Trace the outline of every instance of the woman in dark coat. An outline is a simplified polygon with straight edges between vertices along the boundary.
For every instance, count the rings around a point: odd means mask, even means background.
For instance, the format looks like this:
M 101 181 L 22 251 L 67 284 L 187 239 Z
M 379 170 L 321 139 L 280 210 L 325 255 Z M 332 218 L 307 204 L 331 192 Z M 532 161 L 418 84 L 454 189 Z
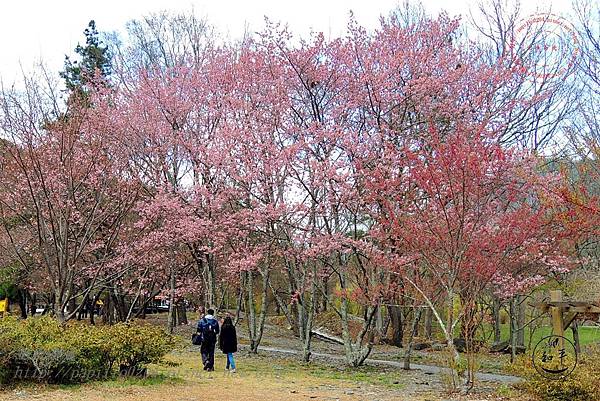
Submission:
M 235 326 L 233 324 L 231 317 L 227 316 L 224 320 L 220 333 L 219 338 L 219 348 L 223 353 L 227 355 L 227 364 L 226 369 L 231 371 L 232 373 L 236 373 L 236 368 L 233 353 L 237 352 L 237 338 Z

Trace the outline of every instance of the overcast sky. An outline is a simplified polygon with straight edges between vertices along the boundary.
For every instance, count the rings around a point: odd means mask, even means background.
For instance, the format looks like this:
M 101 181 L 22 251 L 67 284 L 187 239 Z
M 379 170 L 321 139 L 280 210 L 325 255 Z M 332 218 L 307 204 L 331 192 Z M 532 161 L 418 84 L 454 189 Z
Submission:
M 221 32 L 237 38 L 247 25 L 253 30 L 261 30 L 265 14 L 272 20 L 286 22 L 296 32 L 306 32 L 311 29 L 335 36 L 344 32 L 351 9 L 360 23 L 368 27 L 376 26 L 380 14 L 387 14 L 398 4 L 398 0 L 297 0 L 293 1 L 279 0 L 219 0 L 143 0 L 139 1 L 117 0 L 104 0 L 100 2 L 75 0 L 5 0 L 0 2 L 0 77 L 6 85 L 20 76 L 21 64 L 26 71 L 31 69 L 35 62 L 42 59 L 52 71 L 59 71 L 62 67 L 65 54 L 72 54 L 77 42 L 83 42 L 83 31 L 91 19 L 95 19 L 99 31 L 123 31 L 125 23 L 129 20 L 161 10 L 188 11 L 193 8 L 198 15 L 205 16 Z M 470 4 L 476 4 L 476 0 L 422 0 L 428 12 L 436 14 L 443 8 L 453 15 L 468 15 Z M 539 0 L 537 4 L 547 7 L 551 4 L 554 12 L 562 12 L 568 9 L 569 0 Z M 534 11 L 533 2 L 525 0 L 524 9 Z

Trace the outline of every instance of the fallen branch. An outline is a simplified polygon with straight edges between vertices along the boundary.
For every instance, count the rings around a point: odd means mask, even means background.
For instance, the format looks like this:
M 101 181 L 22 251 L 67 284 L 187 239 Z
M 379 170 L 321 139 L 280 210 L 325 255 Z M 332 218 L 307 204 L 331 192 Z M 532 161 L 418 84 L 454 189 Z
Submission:
M 340 344 L 344 344 L 343 340 L 340 338 L 324 332 L 321 328 L 318 328 L 311 331 L 311 335 L 312 335 L 324 341 L 334 343 Z

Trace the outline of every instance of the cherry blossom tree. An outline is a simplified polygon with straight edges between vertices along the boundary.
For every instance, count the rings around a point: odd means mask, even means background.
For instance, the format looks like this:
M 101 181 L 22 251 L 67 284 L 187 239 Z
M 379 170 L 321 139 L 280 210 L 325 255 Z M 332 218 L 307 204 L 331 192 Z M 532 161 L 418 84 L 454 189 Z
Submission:
M 88 126 L 86 116 L 89 111 L 88 107 L 80 107 L 75 100 L 71 102 L 66 113 L 56 108 L 58 97 L 48 98 L 42 88 L 33 81 L 27 81 L 25 94 L 8 91 L 2 93 L 0 127 L 8 143 L 3 149 L 2 166 L 2 209 L 4 217 L 19 220 L 21 228 L 26 228 L 31 239 L 27 248 L 14 250 L 25 268 L 39 267 L 45 285 L 49 285 L 53 297 L 54 313 L 62 321 L 73 318 L 84 303 L 75 308 L 74 303 L 78 297 L 86 298 L 101 278 L 107 266 L 124 220 L 137 198 L 138 188 L 135 181 L 127 180 L 120 160 L 109 154 L 106 139 Z

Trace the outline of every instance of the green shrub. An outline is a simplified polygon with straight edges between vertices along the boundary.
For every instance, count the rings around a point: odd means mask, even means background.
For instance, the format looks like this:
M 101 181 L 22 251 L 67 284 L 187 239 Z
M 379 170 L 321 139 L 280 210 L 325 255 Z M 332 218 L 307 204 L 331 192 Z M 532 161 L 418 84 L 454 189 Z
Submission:
M 564 379 L 558 380 L 554 380 L 546 378 L 539 374 L 533 366 L 530 356 L 522 356 L 511 369 L 514 373 L 518 374 L 524 378 L 524 382 L 520 383 L 520 388 L 539 399 L 545 401 L 600 401 L 600 349 L 596 346 L 592 346 L 585 349 L 580 356 L 576 367 L 572 373 Z
M 175 344 L 173 337 L 165 334 L 162 329 L 153 326 L 134 324 L 122 324 L 100 327 L 77 323 L 62 325 L 50 317 L 38 317 L 21 320 L 11 317 L 0 319 L 0 384 L 5 383 L 10 379 L 59 383 L 75 383 L 112 377 L 116 363 L 140 370 L 148 363 L 158 362 L 167 353 L 172 350 Z
M 16 350 L 15 344 L 14 333 L 10 328 L 16 319 L 9 316 L 2 319 L 0 319 L 0 384 L 7 382 L 10 376 L 10 372 L 8 368 L 9 363 Z
M 46 381 L 61 380 L 64 374 L 77 366 L 76 355 L 69 346 L 63 333 L 64 329 L 53 319 L 46 317 L 22 321 L 9 317 L 2 320 L 2 325 L 0 337 L 0 342 L 8 345 L 3 353 L 2 362 L 4 367 L 5 375 L 11 376 L 17 379 L 34 379 Z
M 165 334 L 161 328 L 145 324 L 125 323 L 120 323 L 110 327 L 110 349 L 113 360 L 121 366 L 134 369 L 141 368 L 146 364 L 151 363 L 158 363 L 169 352 L 174 349 L 176 344 L 174 338 Z
M 110 327 L 99 326 L 91 326 L 87 324 L 74 324 L 67 327 L 64 333 L 67 343 L 66 347 L 74 352 L 77 356 L 77 361 L 78 371 L 80 376 L 74 381 L 87 381 L 97 379 L 107 378 L 111 376 L 114 361 L 114 357 L 111 351 L 111 338 Z

